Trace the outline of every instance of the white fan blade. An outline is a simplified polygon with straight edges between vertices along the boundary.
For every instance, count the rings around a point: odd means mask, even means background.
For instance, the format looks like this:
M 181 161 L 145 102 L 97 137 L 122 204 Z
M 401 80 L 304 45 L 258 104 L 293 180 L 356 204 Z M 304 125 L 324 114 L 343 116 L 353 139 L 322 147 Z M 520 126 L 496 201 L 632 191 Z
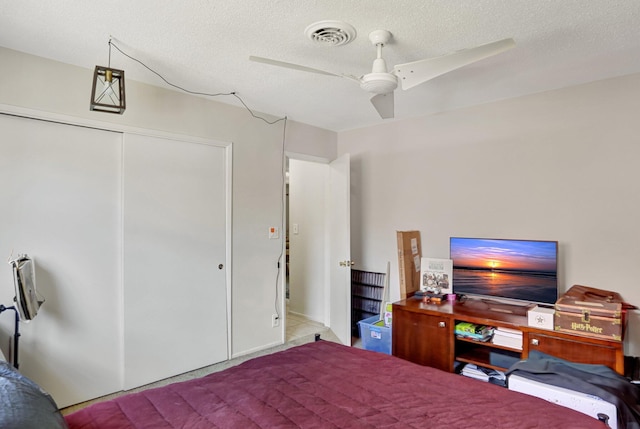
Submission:
M 371 98 L 370 100 L 373 105 L 381 117 L 381 118 L 385 119 L 394 118 L 394 94 L 395 93 L 391 92 L 386 94 L 378 94 Z
M 252 61 L 259 62 L 276 66 L 302 71 L 315 73 L 332 76 L 343 77 L 343 75 L 329 72 L 318 69 L 313 68 L 295 64 L 276 60 L 261 57 L 251 56 L 248 58 Z
M 267 64 L 301 71 L 314 73 L 326 75 L 339 77 L 343 77 L 354 81 L 360 84 L 360 78 L 352 75 L 334 73 L 318 69 L 300 65 L 267 58 L 254 56 L 250 56 L 249 58 L 251 61 L 264 63 Z
M 467 49 L 443 56 L 397 65 L 394 67 L 393 72 L 399 79 L 403 90 L 406 90 L 446 73 L 497 54 L 501 53 L 514 47 L 515 43 L 513 39 L 509 38 L 502 40 L 490 43 L 473 48 Z

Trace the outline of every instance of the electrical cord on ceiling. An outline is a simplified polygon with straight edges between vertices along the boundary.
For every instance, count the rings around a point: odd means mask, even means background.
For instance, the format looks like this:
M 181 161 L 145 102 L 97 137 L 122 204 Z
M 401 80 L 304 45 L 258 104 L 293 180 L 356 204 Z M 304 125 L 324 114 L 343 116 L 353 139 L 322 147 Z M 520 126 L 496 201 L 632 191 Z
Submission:
M 211 97 L 224 96 L 233 96 L 240 101 L 240 102 L 251 115 L 253 117 L 261 120 L 270 125 L 286 120 L 286 117 L 284 117 L 271 121 L 257 115 L 251 110 L 240 96 L 236 92 L 220 93 L 209 93 L 194 91 L 185 88 L 170 82 L 159 73 L 140 60 L 126 53 L 120 48 L 110 39 L 108 44 L 112 46 L 123 55 L 132 60 L 138 63 L 157 76 L 161 79 L 168 85 L 187 93 L 195 95 L 199 95 Z

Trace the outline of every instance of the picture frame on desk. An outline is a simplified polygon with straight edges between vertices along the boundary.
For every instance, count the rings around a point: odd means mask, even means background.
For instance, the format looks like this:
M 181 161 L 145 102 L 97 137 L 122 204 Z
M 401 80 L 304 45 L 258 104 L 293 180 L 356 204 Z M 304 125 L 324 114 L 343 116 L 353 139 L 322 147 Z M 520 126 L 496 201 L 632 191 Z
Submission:
M 423 257 L 421 261 L 420 291 L 446 295 L 453 293 L 453 261 L 450 259 Z

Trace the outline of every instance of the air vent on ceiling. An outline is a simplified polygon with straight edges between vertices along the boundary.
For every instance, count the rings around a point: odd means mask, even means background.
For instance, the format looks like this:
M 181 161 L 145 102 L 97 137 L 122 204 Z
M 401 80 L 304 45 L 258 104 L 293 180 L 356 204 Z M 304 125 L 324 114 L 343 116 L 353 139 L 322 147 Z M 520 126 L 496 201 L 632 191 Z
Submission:
M 330 46 L 340 46 L 351 42 L 356 36 L 356 31 L 354 27 L 344 22 L 327 20 L 314 23 L 308 26 L 305 31 L 305 35 L 314 42 L 321 45 Z

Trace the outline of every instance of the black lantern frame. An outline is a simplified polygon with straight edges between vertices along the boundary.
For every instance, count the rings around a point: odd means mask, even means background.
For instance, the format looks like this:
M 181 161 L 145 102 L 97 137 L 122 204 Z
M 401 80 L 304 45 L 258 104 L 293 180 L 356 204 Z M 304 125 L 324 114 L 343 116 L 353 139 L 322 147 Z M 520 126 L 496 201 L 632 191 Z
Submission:
M 126 108 L 125 85 L 124 72 L 125 71 L 102 66 L 96 66 L 94 71 L 91 98 L 90 110 L 119 114 L 122 114 Z

